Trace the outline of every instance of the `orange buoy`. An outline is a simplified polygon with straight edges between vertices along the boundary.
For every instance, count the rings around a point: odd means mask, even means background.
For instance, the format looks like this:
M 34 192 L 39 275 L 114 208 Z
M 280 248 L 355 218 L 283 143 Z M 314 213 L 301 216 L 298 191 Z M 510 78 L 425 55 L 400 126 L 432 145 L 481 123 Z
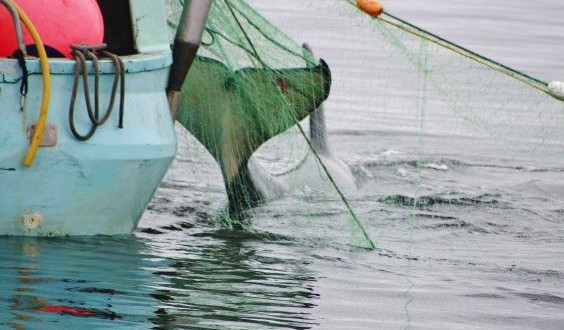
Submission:
M 22 9 L 34 24 L 46 47 L 50 56 L 61 56 L 72 58 L 70 52 L 70 45 L 83 43 L 90 44 L 98 44 L 103 42 L 104 28 L 102 15 L 96 0 L 14 0 Z M 15 32 L 9 12 L 4 7 L 0 6 L 0 51 L 0 57 L 9 57 L 18 49 Z M 24 42 L 30 54 L 34 54 L 34 42 L 29 32 L 24 29 Z
M 357 6 L 362 10 L 368 14 L 375 17 L 379 17 L 383 11 L 383 6 L 379 1 L 375 0 L 357 0 Z

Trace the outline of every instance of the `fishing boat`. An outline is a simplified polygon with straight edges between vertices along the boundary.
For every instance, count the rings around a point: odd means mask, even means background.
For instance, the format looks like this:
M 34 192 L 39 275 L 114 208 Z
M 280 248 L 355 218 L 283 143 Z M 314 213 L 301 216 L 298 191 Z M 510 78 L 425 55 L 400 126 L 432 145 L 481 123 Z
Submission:
M 221 127 L 227 123 L 226 134 L 210 135 L 218 144 L 206 145 L 222 166 L 228 193 L 245 194 L 238 190 L 240 172 L 246 178 L 246 162 L 254 150 L 270 137 L 280 133 L 312 112 L 329 95 L 330 73 L 323 61 L 303 60 L 302 49 L 293 50 L 302 63 L 302 68 L 270 67 L 254 54 L 263 67 L 229 71 L 218 59 L 197 56 L 204 32 L 230 39 L 216 30 L 205 28 L 212 5 L 212 0 L 192 1 L 182 5 L 172 49 L 169 37 L 167 3 L 163 0 L 83 0 L 70 2 L 62 0 L 0 0 L 0 78 L 0 185 L 2 193 L 0 200 L 0 235 L 59 236 L 74 235 L 127 234 L 133 231 L 176 153 L 177 142 L 174 129 L 177 109 L 183 107 L 183 117 L 178 121 L 205 144 L 205 137 L 199 136 L 197 126 Z M 250 41 L 239 20 L 231 3 L 226 1 L 214 10 L 231 14 L 241 40 Z M 277 119 L 276 127 L 263 127 L 267 122 L 241 120 L 243 113 L 257 113 L 266 109 L 269 113 L 261 117 Z M 250 91 L 259 96 L 245 103 L 240 97 Z M 237 148 L 250 143 L 251 147 L 241 155 Z M 196 67 L 188 77 L 192 63 Z
M 47 1 L 1 0 L 0 5 L 0 122 L 0 235 L 53 236 L 111 234 L 127 234 L 133 231 L 151 198 L 176 154 L 177 141 L 166 92 L 172 56 L 168 34 L 165 1 L 146 0 L 126 1 L 85 0 L 77 1 Z
M 169 34 L 169 14 L 166 0 L 0 0 L 0 159 L 0 235 L 59 236 L 74 235 L 127 234 L 133 231 L 176 154 L 175 119 L 203 144 L 220 165 L 231 210 L 241 214 L 262 199 L 249 171 L 248 162 L 254 151 L 270 138 L 296 125 L 314 150 L 299 123 L 321 105 L 329 95 L 331 75 L 328 65 L 275 29 L 243 1 L 221 0 L 182 1 L 172 49 Z M 564 83 L 555 82 L 548 84 L 519 73 L 427 32 L 384 12 L 382 6 L 375 0 L 346 1 L 367 14 L 405 32 L 454 52 L 530 85 L 558 99 L 564 99 Z

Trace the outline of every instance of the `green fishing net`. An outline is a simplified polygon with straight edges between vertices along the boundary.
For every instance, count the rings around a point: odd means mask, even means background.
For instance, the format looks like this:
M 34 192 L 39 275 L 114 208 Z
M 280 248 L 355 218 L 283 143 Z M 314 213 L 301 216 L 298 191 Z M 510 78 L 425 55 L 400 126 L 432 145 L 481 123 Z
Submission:
M 177 119 L 211 154 L 220 165 L 230 200 L 230 226 L 241 222 L 241 213 L 248 219 L 268 188 L 258 186 L 252 172 L 262 171 L 273 180 L 284 177 L 288 190 L 298 189 L 311 208 L 311 215 L 329 219 L 324 225 L 331 226 L 346 213 L 353 245 L 374 248 L 371 238 L 387 228 L 398 229 L 396 219 L 407 225 L 407 234 L 415 227 L 459 228 L 479 232 L 495 231 L 497 225 L 515 218 L 557 219 L 563 211 L 555 206 L 564 188 L 551 182 L 561 179 L 564 135 L 564 103 L 547 94 L 546 83 L 474 53 L 388 14 L 373 18 L 358 10 L 353 2 L 345 0 L 294 2 L 303 9 L 303 16 L 291 18 L 300 21 L 301 30 L 291 31 L 303 41 L 317 40 L 315 55 L 326 58 L 328 65 L 288 37 L 242 0 L 215 0 L 213 4 L 200 51 L 183 88 L 183 102 Z M 349 194 L 338 173 L 333 173 L 313 146 L 306 118 L 324 103 L 327 129 L 335 158 L 345 159 L 360 192 Z M 322 196 L 308 192 L 296 170 L 308 162 L 314 164 L 308 175 L 308 186 L 317 179 Z M 169 0 L 171 32 L 175 29 L 183 1 Z M 313 226 L 311 221 L 289 211 L 293 226 Z M 332 22 L 329 34 L 316 23 Z M 408 239 L 398 234 L 397 242 Z M 383 245 L 394 246 L 391 239 Z
M 331 71 L 324 61 L 316 59 L 311 52 L 292 40 L 263 18 L 243 1 L 214 1 L 208 19 L 201 48 L 183 87 L 183 96 L 177 119 L 210 153 L 220 165 L 229 199 L 229 212 L 225 217 L 227 227 L 244 227 L 250 210 L 264 201 L 272 191 L 287 190 L 287 183 L 280 185 L 277 178 L 299 166 L 304 157 L 317 157 L 309 154 L 309 138 L 298 123 L 319 107 L 329 96 L 331 85 Z M 271 143 L 271 148 L 263 147 L 263 156 L 277 158 L 268 169 L 255 162 L 255 171 L 264 171 L 263 183 L 257 183 L 250 171 L 250 159 L 265 142 L 296 127 L 300 128 L 301 142 L 295 139 L 291 142 L 287 139 L 278 145 Z M 169 2 L 170 24 L 174 31 L 183 2 Z M 331 180 L 331 174 L 323 169 L 323 164 L 319 163 L 322 170 L 321 181 Z M 330 184 L 329 189 L 345 200 L 338 186 Z M 371 246 L 370 238 L 366 237 L 361 238 Z M 358 221 L 351 208 L 352 221 Z

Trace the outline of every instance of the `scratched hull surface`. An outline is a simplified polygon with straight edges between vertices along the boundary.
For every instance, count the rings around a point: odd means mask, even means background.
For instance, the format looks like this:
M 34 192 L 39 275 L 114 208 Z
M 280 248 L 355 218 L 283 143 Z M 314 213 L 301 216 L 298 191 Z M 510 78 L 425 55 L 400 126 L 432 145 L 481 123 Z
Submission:
M 418 151 L 410 149 L 418 136 L 394 129 L 402 120 L 389 114 L 385 132 L 382 118 L 347 118 L 347 112 L 339 112 L 339 91 L 334 91 L 336 99 L 325 104 L 333 153 L 346 162 L 365 183 L 350 200 L 369 231 L 383 249 L 373 252 L 350 248 L 348 216 L 337 198 L 307 190 L 266 204 L 257 209 L 253 221 L 255 232 L 242 234 L 216 228 L 214 220 L 225 207 L 226 197 L 218 166 L 195 140 L 181 135 L 178 156 L 140 223 L 140 230 L 132 237 L 52 239 L 10 238 L 0 240 L 0 328 L 53 329 L 81 327 L 91 329 L 521 329 L 562 329 L 564 322 L 564 225 L 562 144 L 548 143 L 536 149 L 524 142 L 517 148 L 502 150 L 486 138 L 457 136 L 446 140 L 439 134 L 424 137 L 425 158 L 420 161 Z M 415 0 L 388 6 L 390 10 L 457 41 L 547 80 L 564 79 L 564 64 L 550 54 L 562 53 L 564 43 L 553 41 L 564 33 L 553 13 L 564 10 L 559 0 L 531 4 L 518 0 L 509 11 L 497 10 L 485 1 L 437 1 L 428 10 L 416 11 Z M 327 43 L 326 34 L 343 33 L 334 22 L 308 20 L 307 11 L 296 10 L 300 0 L 278 2 L 254 1 L 260 10 L 296 39 L 309 42 L 330 64 L 340 61 L 339 47 L 349 45 Z M 414 209 L 412 197 L 418 169 L 426 184 L 417 188 L 422 206 Z M 341 61 L 336 70 L 356 72 L 350 84 L 364 80 L 352 62 L 347 68 Z M 356 103 L 347 107 L 357 113 L 367 107 L 360 92 Z M 536 44 L 534 53 L 527 53 L 523 40 Z M 519 40 L 512 38 L 516 29 L 524 27 Z M 540 159 L 530 150 L 543 150 Z M 487 38 L 479 31 L 489 26 Z M 479 20 L 476 30 L 466 28 Z M 562 139 L 562 131 L 554 131 L 554 136 Z M 531 21 L 522 19 L 525 12 Z M 298 160 L 302 151 L 296 150 Z

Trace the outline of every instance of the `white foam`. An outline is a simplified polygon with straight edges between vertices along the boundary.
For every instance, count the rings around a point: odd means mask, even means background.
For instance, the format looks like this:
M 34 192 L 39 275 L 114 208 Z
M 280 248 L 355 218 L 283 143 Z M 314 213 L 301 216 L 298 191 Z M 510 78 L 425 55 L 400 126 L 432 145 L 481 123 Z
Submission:
M 448 171 L 448 166 L 445 164 L 427 163 L 425 164 L 423 164 L 422 167 L 436 170 L 443 171 Z

